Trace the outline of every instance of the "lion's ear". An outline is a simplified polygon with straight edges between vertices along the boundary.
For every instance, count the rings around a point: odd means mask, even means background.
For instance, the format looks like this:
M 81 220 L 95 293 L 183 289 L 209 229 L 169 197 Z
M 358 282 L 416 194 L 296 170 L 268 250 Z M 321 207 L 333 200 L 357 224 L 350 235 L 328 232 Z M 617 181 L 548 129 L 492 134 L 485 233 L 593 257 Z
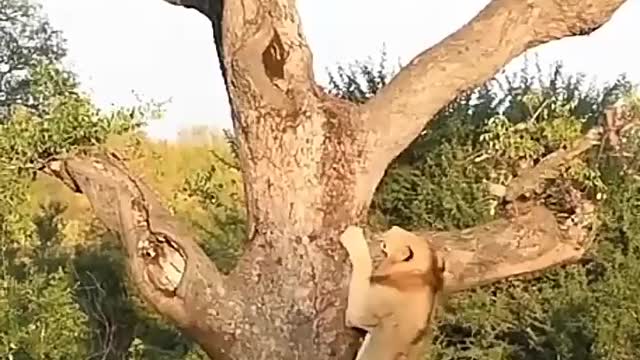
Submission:
M 399 255 L 400 260 L 404 262 L 406 262 L 410 261 L 414 258 L 414 254 L 413 249 L 409 246 L 405 246 L 402 250 Z

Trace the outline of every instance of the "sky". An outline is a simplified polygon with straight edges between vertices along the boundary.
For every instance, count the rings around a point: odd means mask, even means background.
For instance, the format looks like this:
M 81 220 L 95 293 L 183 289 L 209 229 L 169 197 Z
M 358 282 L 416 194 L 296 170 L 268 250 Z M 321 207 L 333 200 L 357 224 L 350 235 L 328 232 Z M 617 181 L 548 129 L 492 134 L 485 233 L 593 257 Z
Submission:
M 166 101 L 164 118 L 149 123 L 147 131 L 153 138 L 174 139 L 180 129 L 198 125 L 206 125 L 217 128 L 231 128 L 229 107 L 214 47 L 211 26 L 205 17 L 194 11 L 170 5 L 161 0 L 39 0 L 54 27 L 62 31 L 67 41 L 69 53 L 65 64 L 79 76 L 83 88 L 101 108 L 136 105 L 141 100 Z M 313 54 L 315 76 L 320 83 L 327 84 L 326 69 L 357 60 L 377 59 L 384 45 L 391 61 L 406 63 L 421 51 L 433 45 L 468 21 L 487 4 L 489 0 L 457 0 L 437 1 L 415 0 L 298 0 L 298 7 L 305 33 Z M 537 55 L 543 65 L 561 60 L 568 71 L 585 73 L 599 81 L 610 81 L 625 72 L 632 81 L 640 83 L 640 52 L 638 48 L 640 32 L 640 0 L 628 0 L 608 23 L 589 36 L 564 39 L 540 46 L 528 52 L 528 56 Z M 523 55 L 509 64 L 508 69 L 518 67 L 523 61 Z

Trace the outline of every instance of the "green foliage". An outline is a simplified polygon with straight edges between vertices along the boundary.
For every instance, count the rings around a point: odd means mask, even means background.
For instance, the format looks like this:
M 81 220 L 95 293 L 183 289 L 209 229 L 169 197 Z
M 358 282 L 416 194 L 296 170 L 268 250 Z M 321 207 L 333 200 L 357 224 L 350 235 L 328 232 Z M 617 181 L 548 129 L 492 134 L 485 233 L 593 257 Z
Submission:
M 86 315 L 81 312 L 73 294 L 74 282 L 62 266 L 56 266 L 55 251 L 47 247 L 48 243 L 38 237 L 38 219 L 30 219 L 30 212 L 26 205 L 27 193 L 27 180 L 15 175 L 10 180 L 5 172 L 0 179 L 1 186 L 0 193 L 0 354 L 9 358 L 24 360 L 45 358 L 54 359 L 78 358 L 85 354 L 86 324 Z M 75 340 L 69 342 L 69 337 Z
M 39 87 L 34 83 L 33 70 L 42 65 L 57 64 L 64 57 L 66 52 L 64 41 L 59 32 L 53 29 L 46 18 L 41 13 L 40 6 L 29 0 L 0 0 L 0 122 L 7 117 L 10 106 L 20 105 L 35 109 L 40 109 L 42 98 L 33 93 L 33 89 Z
M 371 211 L 387 223 L 402 226 L 410 229 L 429 227 L 436 229 L 447 229 L 453 227 L 464 228 L 488 219 L 490 203 L 482 182 L 486 177 L 490 169 L 485 163 L 475 163 L 474 159 L 479 153 L 477 146 L 478 130 L 465 125 L 473 121 L 476 116 L 471 103 L 471 96 L 467 95 L 462 97 L 441 111 L 436 117 L 433 125 L 428 134 L 420 137 L 390 165 L 375 195 Z
M 547 271 L 540 279 L 525 281 L 513 280 L 450 297 L 436 329 L 429 359 L 550 359 L 636 359 L 640 354 L 638 308 L 639 286 L 630 280 L 639 276 L 640 263 L 637 259 L 640 241 L 640 183 L 638 176 L 639 133 L 633 131 L 626 136 L 622 151 L 626 157 L 612 156 L 596 148 L 582 159 L 574 162 L 558 178 L 546 184 L 542 197 L 548 207 L 561 212 L 566 210 L 567 186 L 572 186 L 604 199 L 600 208 L 602 226 L 599 231 L 597 244 L 583 263 Z M 499 77 L 472 91 L 462 94 L 439 112 L 422 134 L 392 163 L 377 190 L 371 210 L 373 225 L 398 225 L 409 228 L 453 229 L 477 225 L 500 215 L 501 208 L 489 195 L 484 182 L 504 184 L 517 175 L 521 168 L 533 165 L 549 153 L 567 146 L 596 123 L 605 107 L 623 97 L 639 115 L 638 94 L 632 84 L 622 77 L 612 84 L 601 87 L 585 83 L 583 75 L 566 75 L 558 64 L 548 72 L 526 65 L 520 72 Z M 379 73 L 376 69 L 360 69 L 338 77 L 342 83 L 333 87 L 334 92 L 348 91 L 344 98 L 364 103 L 371 95 L 369 83 L 362 74 Z
M 357 103 L 362 103 L 372 96 L 385 86 L 390 78 L 395 68 L 387 69 L 387 58 L 386 49 L 383 48 L 379 61 L 374 67 L 370 65 L 374 62 L 371 58 L 365 63 L 357 61 L 349 66 L 338 65 L 334 72 L 328 72 L 329 82 L 329 92 L 344 99 Z
M 7 260 L 0 265 L 5 275 L 3 279 L 13 286 L 62 286 L 60 281 L 54 283 L 44 282 L 31 284 L 41 276 L 48 277 L 51 270 L 47 268 L 38 268 L 38 264 L 51 257 L 53 249 L 47 249 L 49 238 L 38 231 L 38 224 L 31 216 L 29 187 L 34 171 L 41 167 L 44 161 L 51 157 L 63 154 L 84 146 L 101 144 L 111 134 L 127 131 L 139 125 L 138 113 L 118 111 L 111 114 L 100 114 L 86 98 L 78 92 L 72 79 L 72 75 L 52 65 L 43 65 L 33 70 L 32 85 L 32 98 L 42 98 L 40 110 L 36 111 L 29 108 L 18 106 L 14 108 L 8 121 L 0 124 L 0 221 L 2 225 L 0 236 L 0 249 L 2 257 Z M 66 282 L 67 286 L 72 286 L 73 282 Z
M 228 172 L 233 171 L 227 165 L 212 161 L 212 165 L 207 169 L 199 171 L 186 178 L 181 190 L 183 194 L 196 199 L 208 215 L 208 225 L 192 221 L 194 225 L 200 232 L 200 238 L 210 239 L 204 245 L 205 252 L 213 259 L 222 271 L 231 271 L 241 253 L 243 240 L 246 233 L 246 220 L 242 189 L 239 179 L 229 178 Z
M 3 276 L 0 280 L 0 333 L 0 353 L 5 358 L 20 360 L 27 359 L 78 359 L 85 356 L 86 322 L 86 315 L 80 311 L 72 293 L 73 280 L 68 277 L 61 268 L 57 271 L 45 274 L 35 271 L 28 272 L 25 279 L 19 280 L 11 276 Z
M 42 110 L 38 112 L 22 107 L 17 107 L 9 121 L 0 125 L 0 167 L 7 169 L 38 169 L 45 160 L 53 156 L 67 153 L 76 148 L 104 143 L 109 135 L 129 131 L 141 125 L 141 116 L 143 108 L 136 108 L 129 110 L 120 110 L 107 114 L 101 114 L 86 97 L 79 93 L 70 74 L 53 66 L 39 66 L 34 72 L 32 80 L 38 87 L 33 89 L 34 97 L 41 98 Z

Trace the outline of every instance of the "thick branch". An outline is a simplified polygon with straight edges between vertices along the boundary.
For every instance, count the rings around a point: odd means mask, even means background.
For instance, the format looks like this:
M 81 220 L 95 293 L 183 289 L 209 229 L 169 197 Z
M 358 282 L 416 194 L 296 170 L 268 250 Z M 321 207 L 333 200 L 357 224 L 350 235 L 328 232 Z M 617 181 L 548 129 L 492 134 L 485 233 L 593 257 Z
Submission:
M 597 220 L 593 205 L 584 199 L 573 215 L 560 224 L 551 211 L 542 206 L 533 205 L 523 214 L 509 220 L 503 219 L 460 231 L 442 232 L 431 232 L 425 231 L 416 233 L 431 243 L 438 252 L 445 265 L 444 287 L 446 292 L 454 292 L 488 284 L 511 277 L 537 273 L 551 267 L 574 262 L 580 259 L 593 241 Z M 401 229 L 396 227 L 393 234 L 389 230 L 381 236 L 404 236 Z
M 225 55 L 222 60 L 232 79 L 238 80 L 238 84 L 229 84 L 229 93 L 233 101 L 232 108 L 244 110 L 242 102 L 259 100 L 263 103 L 282 111 L 283 119 L 297 110 L 293 108 L 297 98 L 306 96 L 314 87 L 311 53 L 302 31 L 299 16 L 293 0 L 243 0 L 224 3 L 223 7 L 214 22 L 221 22 L 219 41 Z M 247 95 L 258 98 L 246 99 Z M 240 124 L 246 126 L 251 124 Z
M 537 273 L 548 268 L 577 261 L 582 257 L 593 240 L 594 230 L 597 226 L 597 220 L 592 203 L 584 201 L 575 214 L 562 223 L 558 222 L 551 211 L 541 206 L 533 206 L 528 212 L 510 220 L 501 219 L 490 223 L 461 231 L 421 233 L 441 252 L 446 265 L 445 288 L 449 291 L 458 291 L 516 276 Z
M 368 171 L 372 173 L 370 181 L 376 183 L 389 161 L 399 154 L 423 129 L 436 112 L 462 91 L 479 85 L 489 79 L 514 58 L 534 46 L 564 37 L 589 34 L 609 20 L 613 14 L 625 1 L 621 0 L 588 0 L 578 1 L 544 0 L 493 0 L 475 17 L 459 30 L 416 57 L 395 76 L 393 80 L 362 108 L 363 119 L 371 131 L 367 149 L 371 149 Z
M 215 266 L 199 247 L 192 236 L 180 226 L 151 190 L 140 180 L 133 177 L 116 155 L 91 154 L 74 156 L 50 162 L 44 171 L 60 179 L 74 191 L 85 194 L 98 218 L 113 232 L 119 235 L 127 255 L 128 272 L 132 281 L 144 299 L 160 313 L 166 316 L 200 343 L 208 354 L 217 359 L 228 359 L 224 352 L 233 346 L 235 325 L 239 322 L 244 305 L 238 299 L 242 299 L 218 271 Z
M 465 230 L 450 232 L 423 232 L 422 234 L 438 248 L 446 263 L 445 286 L 448 291 L 458 291 L 516 276 L 537 273 L 548 268 L 577 261 L 582 257 L 593 239 L 598 223 L 593 204 L 575 189 L 571 188 L 567 201 L 571 203 L 575 213 L 563 220 L 551 211 L 533 202 L 520 204 L 516 199 L 523 194 L 540 190 L 544 182 L 557 177 L 564 166 L 600 142 L 604 129 L 600 127 L 594 127 L 567 149 L 560 149 L 545 157 L 535 166 L 524 170 L 497 194 L 517 207 L 516 216 L 511 219 L 503 219 Z M 620 128 L 625 124 L 621 119 Z

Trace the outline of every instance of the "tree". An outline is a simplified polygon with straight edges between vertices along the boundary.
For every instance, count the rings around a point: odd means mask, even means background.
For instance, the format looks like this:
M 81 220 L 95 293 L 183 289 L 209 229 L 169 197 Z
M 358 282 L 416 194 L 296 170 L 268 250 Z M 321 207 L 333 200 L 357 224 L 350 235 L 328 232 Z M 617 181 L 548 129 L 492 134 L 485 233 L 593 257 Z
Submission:
M 222 274 L 197 245 L 192 234 L 176 220 L 144 182 L 129 173 L 116 153 L 84 152 L 50 161 L 47 170 L 75 191 L 85 193 L 104 225 L 119 234 L 127 254 L 129 275 L 145 300 L 200 344 L 210 357 L 217 359 L 278 358 L 351 359 L 357 347 L 357 333 L 344 327 L 345 286 L 348 275 L 345 254 L 336 240 L 347 225 L 363 223 L 376 188 L 389 163 L 420 134 L 437 112 L 462 92 L 485 82 L 514 57 L 537 45 L 565 37 L 589 34 L 608 21 L 625 0 L 592 0 L 580 2 L 493 0 L 467 25 L 412 60 L 387 85 L 363 104 L 356 104 L 328 93 L 314 82 L 310 54 L 293 0 L 246 0 L 238 3 L 207 0 L 166 0 L 174 4 L 196 9 L 212 21 L 216 46 L 231 105 L 239 159 L 243 175 L 248 222 L 247 239 L 242 259 L 229 274 Z M 590 242 L 588 227 L 594 224 L 593 205 L 577 192 L 570 192 L 574 214 L 567 219 L 557 219 L 548 208 L 518 199 L 533 192 L 545 179 L 555 176 L 559 167 L 590 148 L 597 140 L 602 129 L 596 126 L 569 148 L 553 153 L 538 164 L 526 164 L 519 176 L 494 192 L 513 207 L 509 218 L 464 231 L 427 233 L 447 263 L 445 287 L 453 292 L 579 260 Z

